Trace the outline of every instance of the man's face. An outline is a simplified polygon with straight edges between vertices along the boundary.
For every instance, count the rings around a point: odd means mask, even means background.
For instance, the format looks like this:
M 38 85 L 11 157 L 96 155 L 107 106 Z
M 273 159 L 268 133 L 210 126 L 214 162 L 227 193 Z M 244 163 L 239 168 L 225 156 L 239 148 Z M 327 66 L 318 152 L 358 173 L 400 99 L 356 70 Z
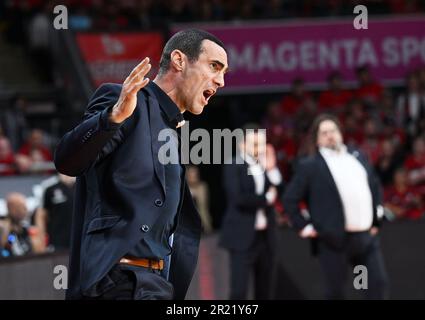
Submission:
M 224 86 L 224 75 L 227 71 L 228 68 L 227 55 L 223 48 L 210 40 L 203 40 L 201 47 L 201 52 L 197 60 L 193 62 L 187 61 L 187 66 L 183 71 L 182 78 L 182 82 L 179 90 L 186 110 L 194 114 L 198 114 L 202 113 L 203 109 L 208 103 L 209 99 L 214 95 L 219 88 Z
M 10 194 L 7 198 L 7 203 L 8 213 L 11 218 L 15 221 L 18 222 L 26 218 L 27 214 L 27 209 L 25 197 L 21 194 L 13 193 L 14 194 Z
M 260 155 L 264 153 L 266 149 L 266 138 L 265 134 L 260 133 L 256 132 L 250 132 L 246 134 L 245 143 L 244 145 L 246 154 L 250 156 L 255 159 L 258 159 Z
M 42 145 L 43 143 L 43 135 L 42 131 L 36 129 L 31 132 L 30 141 L 32 146 L 34 147 L 38 147 Z
M 340 131 L 338 127 L 334 121 L 330 120 L 326 120 L 320 123 L 318 132 L 317 137 L 317 145 L 320 147 L 330 148 L 331 149 L 338 150 L 342 143 L 343 139 Z

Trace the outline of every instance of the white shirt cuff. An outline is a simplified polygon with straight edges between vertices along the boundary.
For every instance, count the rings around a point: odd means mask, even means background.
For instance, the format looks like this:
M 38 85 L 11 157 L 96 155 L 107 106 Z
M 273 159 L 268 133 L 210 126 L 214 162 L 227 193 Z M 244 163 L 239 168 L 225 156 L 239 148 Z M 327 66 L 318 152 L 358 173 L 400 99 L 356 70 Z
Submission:
M 282 177 L 280 172 L 278 168 L 274 168 L 268 171 L 267 172 L 267 176 L 270 182 L 274 185 L 279 185 L 282 181 Z
M 274 202 L 276 198 L 276 194 L 269 191 L 270 192 L 266 192 L 265 196 L 268 204 L 270 204 L 274 203 Z
M 310 224 L 306 225 L 302 230 L 300 234 L 301 236 L 302 237 L 308 237 L 314 230 L 314 228 L 312 224 Z
M 378 219 L 382 219 L 384 215 L 384 207 L 382 205 L 378 205 L 377 208 L 377 215 Z

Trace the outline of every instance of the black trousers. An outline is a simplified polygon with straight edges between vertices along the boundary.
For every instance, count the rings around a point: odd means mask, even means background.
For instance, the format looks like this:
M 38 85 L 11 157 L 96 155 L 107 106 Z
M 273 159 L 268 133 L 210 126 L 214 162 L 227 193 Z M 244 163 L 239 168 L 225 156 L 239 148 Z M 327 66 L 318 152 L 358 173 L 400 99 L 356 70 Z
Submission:
M 346 233 L 345 243 L 342 249 L 337 249 L 328 245 L 324 241 L 318 240 L 318 257 L 324 275 L 325 289 L 325 299 L 344 299 L 345 285 L 350 264 L 352 266 L 351 273 L 355 278 L 360 272 L 354 274 L 354 267 L 358 265 L 365 266 L 367 271 L 367 289 L 360 289 L 366 299 L 383 299 L 387 298 L 388 290 L 388 279 L 382 255 L 378 236 L 372 236 L 367 230 L 366 232 Z
M 271 290 L 273 277 L 275 269 L 275 256 L 268 239 L 266 231 L 256 231 L 255 239 L 252 246 L 248 250 L 242 251 L 237 251 L 233 250 L 229 251 L 230 257 L 230 300 L 247 300 L 249 280 L 251 272 L 253 272 L 254 278 L 254 295 L 256 300 L 264 300 L 271 299 Z
M 169 300 L 173 299 L 173 285 L 160 275 L 160 271 L 142 267 L 132 266 L 117 263 L 99 283 L 97 286 L 98 295 L 86 298 L 90 300 Z

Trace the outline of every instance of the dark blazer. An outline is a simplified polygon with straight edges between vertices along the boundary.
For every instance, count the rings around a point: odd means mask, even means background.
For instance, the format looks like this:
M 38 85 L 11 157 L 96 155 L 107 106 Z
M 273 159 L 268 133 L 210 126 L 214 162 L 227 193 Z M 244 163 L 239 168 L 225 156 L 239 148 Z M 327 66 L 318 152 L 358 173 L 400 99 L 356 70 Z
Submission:
M 66 298 L 77 299 L 93 290 L 93 285 L 103 278 L 113 265 L 142 239 L 154 225 L 161 212 L 161 207 L 166 197 L 166 185 L 171 183 L 165 180 L 164 167 L 158 160 L 158 151 L 163 142 L 158 141 L 158 134 L 160 130 L 161 116 L 159 104 L 149 85 L 138 92 L 137 106 L 132 116 L 119 125 L 114 125 L 108 121 L 108 113 L 118 99 L 122 85 L 114 84 L 105 84 L 97 89 L 90 101 L 81 123 L 62 138 L 55 152 L 55 164 L 58 171 L 71 176 L 77 176 L 72 232 L 69 287 Z M 188 187 L 184 182 L 184 192 L 174 238 L 169 279 L 174 284 L 175 299 L 183 299 L 189 286 L 197 261 L 200 232 L 200 219 L 192 201 Z
M 319 235 L 319 238 L 336 247 L 342 247 L 345 234 L 345 219 L 342 201 L 333 178 L 324 158 L 318 151 L 314 156 L 300 160 L 295 172 L 294 176 L 287 187 L 283 199 L 283 203 L 286 211 L 290 217 L 293 227 L 299 231 L 304 228 L 307 224 L 312 223 Z M 348 152 L 352 154 L 363 165 L 367 172 L 368 176 L 368 181 L 372 196 L 374 217 L 373 218 L 373 225 L 378 226 L 377 207 L 381 202 L 381 189 L 378 181 L 371 167 L 365 157 L 357 150 L 348 147 Z M 299 204 L 302 200 L 306 202 L 311 220 L 308 220 L 301 215 Z
M 248 165 L 244 162 L 241 164 L 236 164 L 236 158 L 232 158 L 232 164 L 224 164 L 224 183 L 227 201 L 227 206 L 223 220 L 221 229 L 220 246 L 227 249 L 240 251 L 248 249 L 253 242 L 255 234 L 255 224 L 257 209 L 264 208 L 266 213 L 268 224 L 267 230 L 269 240 L 273 242 L 275 234 L 275 213 L 272 207 L 267 204 L 265 194 L 270 186 L 272 185 L 265 174 L 265 182 L 264 193 L 258 196 L 255 191 L 255 182 L 253 176 L 248 174 Z M 279 195 L 282 191 L 283 183 L 277 186 Z M 239 157 L 238 161 L 244 161 Z

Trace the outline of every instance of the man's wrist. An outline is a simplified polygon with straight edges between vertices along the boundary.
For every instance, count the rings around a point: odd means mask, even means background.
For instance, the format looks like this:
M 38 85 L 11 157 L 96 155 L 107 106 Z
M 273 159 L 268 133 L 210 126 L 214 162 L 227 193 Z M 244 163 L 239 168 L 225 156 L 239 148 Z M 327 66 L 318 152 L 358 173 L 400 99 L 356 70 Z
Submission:
M 302 237 L 307 237 L 314 232 L 314 228 L 312 224 L 311 223 L 307 225 L 300 231 L 301 238 Z
M 282 181 L 282 176 L 278 168 L 277 167 L 273 167 L 273 168 L 266 171 L 267 176 L 271 183 L 275 185 L 279 185 Z
M 275 192 L 269 191 L 267 192 L 266 192 L 265 196 L 268 204 L 270 205 L 274 203 L 276 196 Z
M 111 123 L 119 125 L 120 124 L 123 122 L 123 119 L 120 118 L 118 113 L 117 110 L 117 102 L 109 111 L 109 117 L 108 119 Z
M 104 130 L 111 131 L 109 130 L 114 130 L 118 129 L 121 125 L 121 123 L 118 123 L 112 120 L 114 119 L 111 118 L 112 108 L 114 107 L 110 107 L 108 108 L 102 112 L 101 117 L 101 128 Z

